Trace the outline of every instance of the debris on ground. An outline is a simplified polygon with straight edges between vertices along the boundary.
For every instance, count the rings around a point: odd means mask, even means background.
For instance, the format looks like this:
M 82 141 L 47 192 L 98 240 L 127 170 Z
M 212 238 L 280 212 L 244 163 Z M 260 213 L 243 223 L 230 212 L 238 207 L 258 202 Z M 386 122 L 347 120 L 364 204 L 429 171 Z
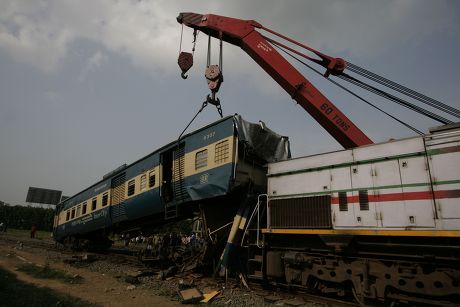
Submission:
M 283 305 L 288 306 L 296 307 L 299 306 L 305 305 L 305 302 L 301 300 L 297 299 L 290 299 L 292 300 L 283 301 Z
M 168 277 L 169 277 L 173 275 L 177 272 L 177 267 L 175 266 L 171 266 L 166 270 L 160 271 L 158 275 L 158 278 L 162 280 L 164 280 Z
M 179 294 L 181 298 L 181 302 L 184 304 L 188 304 L 197 303 L 201 301 L 204 297 L 200 290 L 196 288 L 190 288 L 188 289 L 179 291 Z
M 126 280 L 124 281 L 130 284 L 140 284 L 140 282 L 138 278 L 137 277 L 129 276 L 130 275 L 126 276 L 124 280 Z
M 211 291 L 213 292 L 205 293 L 203 294 L 204 298 L 199 302 L 203 303 L 207 303 L 209 302 L 221 292 L 219 291 Z
M 63 262 L 68 264 L 85 263 L 90 263 L 95 261 L 99 258 L 96 255 L 92 254 L 84 254 L 82 255 L 72 255 L 72 256 L 65 259 L 63 259 Z
M 72 257 L 67 253 L 54 249 L 49 249 L 41 247 L 37 248 L 26 245 L 25 248 L 43 256 L 51 262 L 66 262 L 75 267 L 113 277 L 124 283 L 121 293 L 110 287 L 104 288 L 100 291 L 111 295 L 120 294 L 124 291 L 136 295 L 137 291 L 147 290 L 154 295 L 167 297 L 173 301 L 182 302 L 182 297 L 178 292 L 194 288 L 201 294 L 201 298 L 194 303 L 199 304 L 211 304 L 215 306 L 224 306 L 233 307 L 246 306 L 261 307 L 269 305 L 308 306 L 321 307 L 325 304 L 297 301 L 293 297 L 282 297 L 276 293 L 268 293 L 255 285 L 249 284 L 250 289 L 247 288 L 240 276 L 234 276 L 226 281 L 223 279 L 207 277 L 201 271 L 184 269 L 189 265 L 193 265 L 194 261 L 188 260 L 176 265 L 175 270 L 170 266 L 160 270 L 157 264 L 149 263 L 149 265 L 141 264 L 122 257 L 107 256 L 100 254 L 86 253 L 90 257 L 85 257 L 82 252 Z M 268 296 L 280 296 L 280 300 L 269 303 L 264 298 Z M 9 252 L 11 258 L 15 252 Z M 18 245 L 15 240 L 12 245 Z
M 273 304 L 281 300 L 282 298 L 278 296 L 266 296 L 265 298 L 264 296 L 264 301 L 268 303 Z

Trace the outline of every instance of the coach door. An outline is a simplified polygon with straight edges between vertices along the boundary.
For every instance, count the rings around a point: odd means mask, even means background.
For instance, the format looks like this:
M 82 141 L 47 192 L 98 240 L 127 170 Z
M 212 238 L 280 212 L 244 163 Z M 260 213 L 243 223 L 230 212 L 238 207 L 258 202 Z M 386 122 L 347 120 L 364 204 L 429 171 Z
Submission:
M 167 204 L 173 200 L 172 177 L 173 154 L 173 150 L 169 150 L 161 154 L 161 171 L 162 169 L 161 176 L 161 188 L 160 192 L 161 200 L 163 204 Z
M 173 156 L 174 157 L 173 166 L 173 185 L 174 197 L 177 202 L 182 202 L 186 200 L 187 196 L 184 179 L 185 169 L 185 147 L 183 142 L 176 151 L 175 149 Z
M 113 223 L 119 222 L 127 219 L 126 211 L 124 202 L 125 196 L 125 186 L 126 174 L 122 173 L 112 179 L 111 184 L 111 217 Z
M 186 190 L 184 184 L 184 156 L 185 144 L 183 143 L 161 154 L 162 173 L 161 176 L 161 189 L 160 191 L 161 199 L 165 209 L 165 219 L 177 217 L 177 203 L 183 201 L 186 194 Z

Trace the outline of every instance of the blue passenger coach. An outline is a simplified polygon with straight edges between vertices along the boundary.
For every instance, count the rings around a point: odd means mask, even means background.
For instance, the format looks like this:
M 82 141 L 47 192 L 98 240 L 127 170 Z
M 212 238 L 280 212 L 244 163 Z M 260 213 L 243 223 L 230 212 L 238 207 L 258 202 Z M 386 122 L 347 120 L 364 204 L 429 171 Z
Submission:
M 239 204 L 249 193 L 263 192 L 266 186 L 265 169 L 264 165 L 268 162 L 286 159 L 290 156 L 288 139 L 268 130 L 263 123 L 255 124 L 244 121 L 238 114 L 220 120 L 184 136 L 180 140 L 174 141 L 129 165 L 124 165 L 104 176 L 102 180 L 60 203 L 56 208 L 54 224 L 54 235 L 56 240 L 62 243 L 81 241 L 103 244 L 109 242 L 107 236 L 111 233 L 127 232 L 132 229 L 147 231 L 170 221 L 189 217 L 200 208 L 207 210 L 208 226 L 218 227 L 219 223 L 232 218 Z

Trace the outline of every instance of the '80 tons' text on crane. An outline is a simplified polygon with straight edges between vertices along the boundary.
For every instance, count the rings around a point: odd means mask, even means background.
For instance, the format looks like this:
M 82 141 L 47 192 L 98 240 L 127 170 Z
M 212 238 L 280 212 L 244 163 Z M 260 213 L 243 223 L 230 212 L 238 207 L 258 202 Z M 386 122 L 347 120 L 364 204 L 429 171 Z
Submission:
M 332 114 L 334 110 L 334 108 L 330 106 L 326 103 L 323 103 L 320 108 L 324 113 L 330 117 L 332 116 L 332 121 L 345 131 L 347 131 L 350 127 L 350 125 L 345 122 L 340 116 L 336 114 Z

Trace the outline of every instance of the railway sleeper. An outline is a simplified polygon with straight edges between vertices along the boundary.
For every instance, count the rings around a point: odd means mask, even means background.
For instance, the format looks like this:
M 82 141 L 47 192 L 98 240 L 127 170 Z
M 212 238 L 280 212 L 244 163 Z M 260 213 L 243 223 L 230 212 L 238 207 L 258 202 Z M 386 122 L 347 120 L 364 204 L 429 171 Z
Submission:
M 352 291 L 358 298 L 367 299 L 387 300 L 390 296 L 400 295 L 428 299 L 445 299 L 458 302 L 460 298 L 460 269 L 451 267 L 439 268 L 427 263 L 411 263 L 396 261 L 382 261 L 374 259 L 347 259 L 339 257 L 310 255 L 302 252 L 292 252 L 268 251 L 266 255 L 266 279 L 285 279 L 286 283 L 311 288 L 313 283 L 318 290 L 331 292 L 331 285 L 335 285 L 338 294 L 342 293 L 345 286 L 350 285 L 348 291 Z

